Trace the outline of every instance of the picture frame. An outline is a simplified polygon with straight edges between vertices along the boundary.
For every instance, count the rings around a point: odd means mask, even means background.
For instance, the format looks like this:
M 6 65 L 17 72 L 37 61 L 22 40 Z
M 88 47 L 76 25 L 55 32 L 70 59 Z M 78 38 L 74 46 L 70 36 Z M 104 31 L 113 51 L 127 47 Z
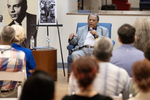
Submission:
M 56 24 L 57 15 L 55 14 L 57 14 L 56 11 L 56 0 L 38 0 L 38 11 L 39 19 L 38 17 L 39 23 L 39 25 L 52 25 Z

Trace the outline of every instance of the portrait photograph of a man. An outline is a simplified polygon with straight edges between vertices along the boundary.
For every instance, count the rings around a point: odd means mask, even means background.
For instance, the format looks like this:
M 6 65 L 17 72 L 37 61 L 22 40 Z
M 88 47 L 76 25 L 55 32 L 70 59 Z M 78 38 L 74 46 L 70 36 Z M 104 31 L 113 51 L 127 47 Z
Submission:
M 1 6 L 5 5 L 7 7 L 3 9 L 1 9 L 0 14 L 7 15 L 7 14 L 11 17 L 5 16 L 4 15 L 5 23 L 5 24 L 10 26 L 16 24 L 18 24 L 22 26 L 22 28 L 23 26 L 25 30 L 27 35 L 26 36 L 25 40 L 23 41 L 21 45 L 26 48 L 29 48 L 30 46 L 30 40 L 31 36 L 33 36 L 36 42 L 37 31 L 36 33 L 36 27 L 31 25 L 36 24 L 36 16 L 37 15 L 33 14 L 27 12 L 28 6 L 28 2 L 31 0 L 2 0 L 3 3 L 0 4 L 0 6 L 3 5 Z M 5 20 L 8 19 L 10 20 Z

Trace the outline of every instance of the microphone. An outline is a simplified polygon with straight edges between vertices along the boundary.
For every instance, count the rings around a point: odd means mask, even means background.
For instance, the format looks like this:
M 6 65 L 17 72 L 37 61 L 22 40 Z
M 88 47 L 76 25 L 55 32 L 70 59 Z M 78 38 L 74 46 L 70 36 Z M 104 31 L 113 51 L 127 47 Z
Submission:
M 97 36 L 94 34 L 93 35 L 93 36 L 96 40 Z M 91 27 L 88 29 L 91 31 L 94 29 Z

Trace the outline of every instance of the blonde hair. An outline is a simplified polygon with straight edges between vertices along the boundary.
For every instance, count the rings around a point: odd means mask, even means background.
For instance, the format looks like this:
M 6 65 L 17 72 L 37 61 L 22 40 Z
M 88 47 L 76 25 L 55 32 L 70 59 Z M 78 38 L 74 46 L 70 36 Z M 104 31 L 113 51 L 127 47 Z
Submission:
M 18 42 L 22 43 L 24 40 L 26 36 L 26 35 L 25 31 L 23 27 L 19 25 L 13 25 L 10 27 L 13 27 L 15 31 L 16 35 L 15 33 L 15 38 L 14 42 Z
M 138 20 L 137 18 L 133 25 L 135 27 L 136 31 L 135 35 L 137 38 L 135 42 L 134 41 L 134 46 L 138 49 L 143 51 L 145 46 L 146 42 L 148 42 L 149 39 L 150 41 L 150 21 L 146 18 L 139 18 Z

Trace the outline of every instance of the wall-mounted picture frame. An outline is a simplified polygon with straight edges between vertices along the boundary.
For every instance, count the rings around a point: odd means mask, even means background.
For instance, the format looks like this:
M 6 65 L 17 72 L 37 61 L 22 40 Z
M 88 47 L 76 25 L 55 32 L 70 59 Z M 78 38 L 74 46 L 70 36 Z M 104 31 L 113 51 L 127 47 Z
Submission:
M 38 9 L 39 19 L 38 17 L 39 21 L 39 25 L 51 25 L 56 24 L 56 20 L 57 16 L 56 13 L 57 15 L 56 10 L 56 0 L 38 0 Z

